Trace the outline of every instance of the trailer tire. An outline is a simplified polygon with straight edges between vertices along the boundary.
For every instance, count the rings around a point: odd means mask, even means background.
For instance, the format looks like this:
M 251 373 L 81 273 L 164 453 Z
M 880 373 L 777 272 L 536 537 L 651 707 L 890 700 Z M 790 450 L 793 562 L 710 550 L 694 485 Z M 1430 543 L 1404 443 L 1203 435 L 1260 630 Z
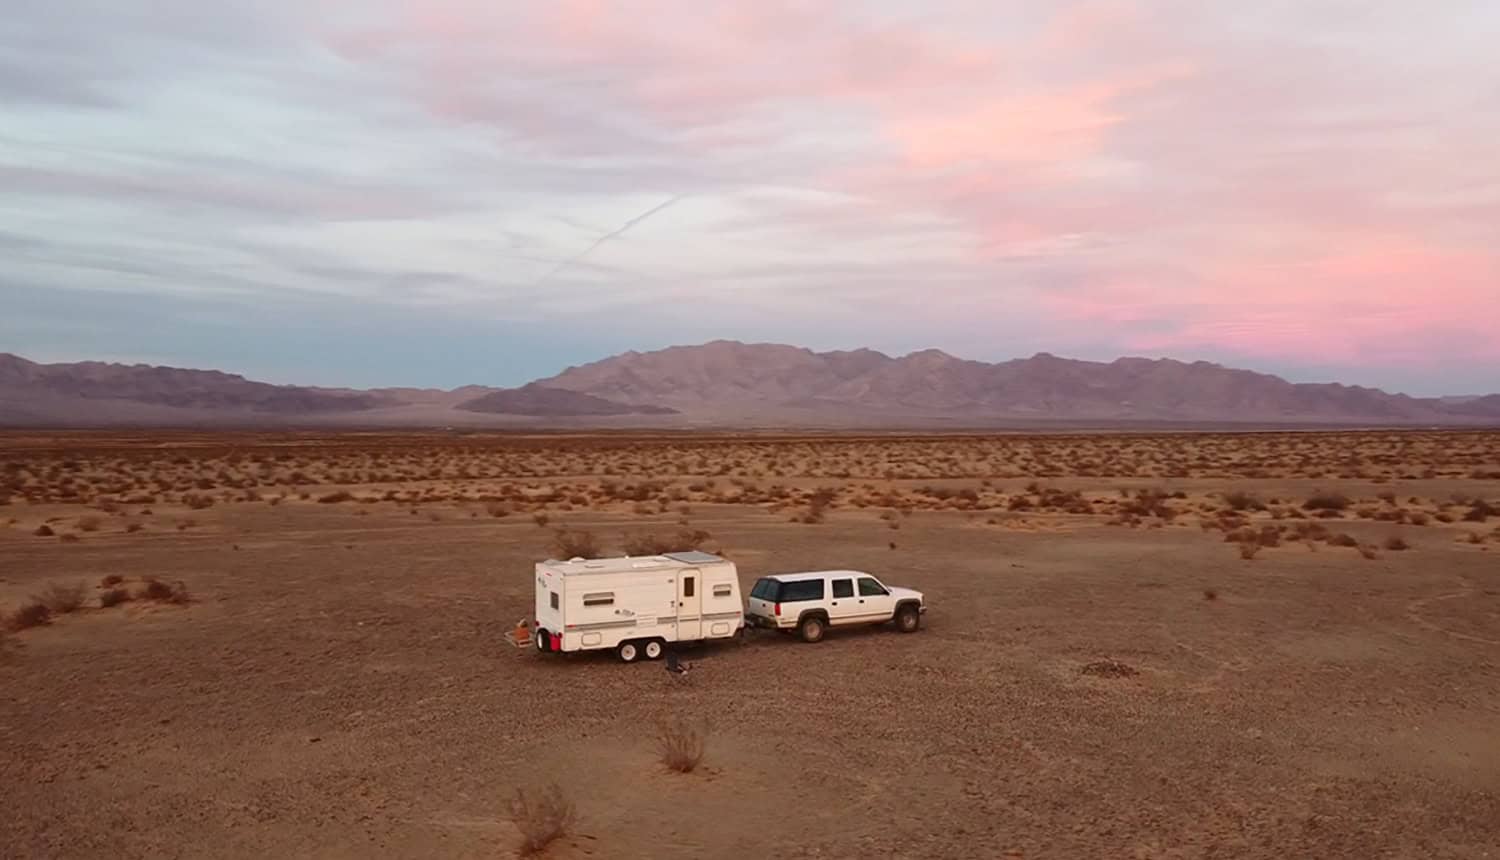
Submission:
M 620 643 L 617 647 L 617 655 L 622 662 L 627 663 L 635 662 L 639 658 L 641 649 L 638 642 L 634 640 L 628 640 Z
M 644 657 L 649 660 L 656 660 L 661 658 L 664 652 L 664 642 L 660 639 L 650 639 L 645 642 L 643 646 Z
M 826 631 L 826 623 L 821 616 L 809 615 L 800 620 L 798 627 L 799 635 L 804 642 L 815 643 L 822 640 Z
M 898 606 L 894 617 L 896 628 L 899 632 L 906 633 L 916 632 L 920 626 L 920 609 L 915 605 L 909 603 Z
M 534 644 L 537 651 L 545 653 L 550 650 L 549 645 L 549 634 L 543 629 L 539 628 L 533 633 Z

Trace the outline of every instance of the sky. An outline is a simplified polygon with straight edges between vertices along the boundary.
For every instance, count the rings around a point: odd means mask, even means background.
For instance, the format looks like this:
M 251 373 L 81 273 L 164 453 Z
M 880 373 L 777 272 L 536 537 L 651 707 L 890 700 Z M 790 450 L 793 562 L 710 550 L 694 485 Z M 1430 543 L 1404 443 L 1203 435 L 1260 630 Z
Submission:
M 1264 0 L 1254 3 L 1148 0 L 755 3 L 459 0 L 57 0 L 12 5 L 0 24 L 0 349 L 42 361 L 94 359 L 225 369 L 268 381 L 334 385 L 513 385 L 621 351 L 728 338 L 900 354 L 929 347 L 989 362 L 1049 352 L 1106 361 L 1125 354 L 1213 361 L 1309 381 L 1339 381 L 1427 395 L 1500 391 L 1500 7 L 1490 0 Z

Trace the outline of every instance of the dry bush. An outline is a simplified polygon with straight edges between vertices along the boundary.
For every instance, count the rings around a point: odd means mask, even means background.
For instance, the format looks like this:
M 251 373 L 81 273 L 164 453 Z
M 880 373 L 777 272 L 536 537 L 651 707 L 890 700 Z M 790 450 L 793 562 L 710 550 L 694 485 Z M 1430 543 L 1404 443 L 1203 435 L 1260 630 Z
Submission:
M 1247 541 L 1243 541 L 1238 544 L 1241 559 L 1252 560 L 1259 552 L 1262 546 L 1257 542 Z
M 11 614 L 7 621 L 7 627 L 13 631 L 17 631 L 44 625 L 50 623 L 52 613 L 45 604 L 34 599 L 31 603 L 25 604 Z
M 546 527 L 550 520 L 549 516 L 544 512 L 539 511 L 534 513 L 532 518 L 534 523 L 539 527 Z
M 1398 535 L 1391 535 L 1385 539 L 1383 545 L 1386 550 L 1393 551 L 1403 551 L 1409 549 L 1410 545 L 1405 539 Z
M 510 802 L 511 819 L 521 834 L 522 839 L 520 851 L 523 856 L 540 852 L 551 843 L 565 834 L 574 822 L 575 806 L 558 785 L 554 783 L 543 789 L 529 792 L 521 787 L 517 789 Z
M 216 503 L 212 496 L 205 494 L 189 493 L 183 495 L 182 502 L 188 507 L 193 510 L 202 510 L 211 507 Z
M 185 604 L 191 601 L 190 595 L 184 583 L 180 581 L 169 584 L 153 578 L 148 578 L 144 583 L 141 589 L 136 593 L 135 598 L 176 604 Z
M 707 720 L 691 721 L 682 717 L 669 718 L 657 721 L 656 742 L 660 761 L 671 770 L 683 773 L 691 772 L 699 765 L 704 755 L 706 743 L 711 727 Z
M 561 529 L 554 532 L 551 547 L 556 558 L 563 560 L 578 558 L 592 559 L 600 556 L 600 546 L 596 536 L 590 531 L 578 529 Z
M 97 516 L 89 515 L 78 518 L 77 526 L 80 531 L 89 532 L 93 532 L 98 530 L 102 523 L 102 519 Z
M 1328 511 L 1341 511 L 1347 509 L 1351 503 L 1348 497 L 1341 493 L 1329 491 L 1317 491 L 1303 503 L 1303 508 L 1307 510 Z
M 1424 526 L 1428 524 L 1430 520 L 1429 514 L 1422 512 L 1412 512 L 1408 514 L 1408 520 L 1411 524 L 1419 526 Z
M 1356 547 L 1360 545 L 1354 537 L 1346 533 L 1337 533 L 1329 535 L 1326 539 L 1326 543 L 1333 546 L 1348 547 Z
M 99 601 L 101 608 L 109 608 L 129 601 L 131 598 L 129 591 L 122 587 L 108 588 L 99 594 Z
M 503 518 L 507 516 L 511 513 L 509 506 L 498 502 L 492 502 L 486 505 L 486 511 L 488 515 L 494 518 Z
M 1377 548 L 1372 545 L 1366 545 L 1362 544 L 1358 546 L 1358 550 L 1362 557 L 1368 560 L 1373 560 L 1378 558 Z
M 353 500 L 354 496 L 347 491 L 337 491 L 322 496 L 317 499 L 318 503 L 327 504 L 334 504 L 341 503 Z
M 44 524 L 37 527 L 33 532 L 34 536 L 45 537 L 50 537 L 56 534 L 50 526 Z
M 1462 518 L 1464 522 L 1485 522 L 1488 517 L 1500 515 L 1500 508 L 1497 508 L 1483 499 L 1474 501 L 1469 511 L 1464 514 Z
M 1215 601 L 1218 597 L 1218 592 L 1214 589 L 1210 588 L 1203 590 L 1204 599 L 1208 601 Z
M 118 585 L 124 581 L 122 575 L 113 574 L 107 575 L 101 579 L 100 585 L 107 588 Z
M 701 529 L 682 528 L 670 536 L 660 536 L 650 533 L 623 537 L 624 554 L 632 556 L 650 556 L 673 552 L 683 552 L 699 549 L 712 535 Z
M 1224 501 L 1233 511 L 1264 510 L 1265 506 L 1258 497 L 1249 492 L 1236 490 L 1224 495 Z
M 128 523 L 125 529 L 126 533 L 135 533 L 140 531 L 143 529 L 143 525 L 139 523 Z
M 32 596 L 33 601 L 42 604 L 53 614 L 66 614 L 76 611 L 82 607 L 85 601 L 86 587 L 82 581 L 65 585 L 54 584 L 47 587 L 41 594 Z

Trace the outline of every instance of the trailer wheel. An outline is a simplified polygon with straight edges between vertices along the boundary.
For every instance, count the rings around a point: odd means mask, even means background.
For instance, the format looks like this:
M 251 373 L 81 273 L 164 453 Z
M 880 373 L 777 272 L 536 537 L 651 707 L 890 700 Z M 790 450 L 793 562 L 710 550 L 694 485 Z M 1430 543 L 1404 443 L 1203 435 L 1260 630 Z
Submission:
M 819 616 L 808 616 L 799 623 L 799 634 L 804 642 L 813 643 L 821 641 L 825 632 L 825 624 Z
M 645 656 L 649 660 L 656 660 L 661 658 L 664 650 L 664 645 L 661 639 L 652 639 L 644 643 L 643 651 Z
M 908 604 L 897 608 L 895 617 L 896 627 L 899 632 L 908 633 L 917 631 L 920 625 L 920 612 L 916 606 Z
M 548 643 L 549 635 L 543 629 L 539 628 L 533 633 L 534 645 L 538 652 L 545 652 L 549 650 Z
M 640 654 L 640 648 L 637 642 L 633 641 L 621 642 L 617 648 L 617 655 L 622 662 L 629 663 L 635 662 L 638 658 Z

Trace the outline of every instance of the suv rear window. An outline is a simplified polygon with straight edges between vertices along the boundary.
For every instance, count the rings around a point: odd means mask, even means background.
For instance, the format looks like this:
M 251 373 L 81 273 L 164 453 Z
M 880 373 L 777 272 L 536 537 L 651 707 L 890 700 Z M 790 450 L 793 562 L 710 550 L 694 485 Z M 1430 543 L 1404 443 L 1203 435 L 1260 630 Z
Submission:
M 750 593 L 752 597 L 771 602 L 787 603 L 791 602 L 820 600 L 824 598 L 825 587 L 823 579 L 789 581 L 785 582 L 771 578 L 762 578 L 756 582 Z
M 768 578 L 760 578 L 754 585 L 750 593 L 751 597 L 771 602 L 776 602 L 780 584 L 782 583 L 774 579 Z

